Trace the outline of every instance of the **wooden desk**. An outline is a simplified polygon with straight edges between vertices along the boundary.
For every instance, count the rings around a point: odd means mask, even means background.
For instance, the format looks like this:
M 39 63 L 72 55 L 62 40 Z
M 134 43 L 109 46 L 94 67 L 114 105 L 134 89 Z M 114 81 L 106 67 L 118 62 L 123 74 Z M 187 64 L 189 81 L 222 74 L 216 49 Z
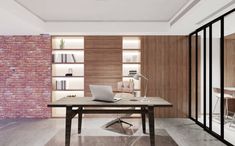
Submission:
M 233 99 L 234 101 L 235 97 L 235 87 L 224 87 L 224 92 L 225 108 L 225 114 L 228 119 L 229 110 L 228 106 L 229 108 L 229 105 L 228 100 L 231 99 Z M 221 89 L 217 87 L 214 87 L 213 89 L 215 93 L 215 96 L 219 97 L 218 98 L 215 105 L 213 112 L 214 112 L 217 104 L 219 100 L 220 97 L 221 99 Z M 233 111 L 234 113 L 234 110 Z
M 224 87 L 224 91 L 226 94 L 230 94 L 234 96 L 235 92 L 235 87 Z M 212 88 L 219 92 L 221 92 L 220 88 L 218 87 L 216 87 Z
M 150 140 L 151 146 L 155 146 L 155 142 L 154 113 L 154 108 L 157 107 L 168 107 L 173 105 L 160 97 L 149 97 L 147 98 L 151 101 L 149 102 L 141 102 L 142 97 L 130 97 L 124 98 L 118 102 L 110 103 L 104 102 L 94 101 L 93 102 L 91 97 L 67 97 L 48 104 L 48 107 L 64 107 L 66 108 L 65 141 L 65 146 L 70 146 L 71 127 L 72 119 L 77 113 L 78 115 L 78 133 L 81 133 L 82 118 L 82 114 L 100 114 L 127 113 L 137 113 L 141 114 L 142 120 L 143 133 L 146 133 L 145 118 L 146 114 L 148 115 L 149 121 Z M 99 107 L 140 107 L 141 109 L 122 110 L 118 109 L 119 110 L 111 109 L 84 109 L 84 107 L 94 107 L 92 108 Z M 78 107 L 78 109 L 74 111 L 73 107 Z M 136 101 L 132 101 L 133 99 L 138 100 Z

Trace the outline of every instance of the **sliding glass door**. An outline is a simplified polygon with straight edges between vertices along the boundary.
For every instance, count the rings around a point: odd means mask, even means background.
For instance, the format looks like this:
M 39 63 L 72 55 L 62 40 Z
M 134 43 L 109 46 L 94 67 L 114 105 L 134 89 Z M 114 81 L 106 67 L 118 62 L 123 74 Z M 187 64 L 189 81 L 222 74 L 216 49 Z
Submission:
M 235 14 L 234 9 L 199 28 L 195 31 L 190 34 L 189 39 L 189 78 L 190 76 L 189 85 L 189 117 L 211 134 L 218 138 L 225 143 L 229 145 L 235 145 L 235 75 Z
M 234 145 L 235 145 L 235 12 L 224 17 L 224 96 L 224 139 Z

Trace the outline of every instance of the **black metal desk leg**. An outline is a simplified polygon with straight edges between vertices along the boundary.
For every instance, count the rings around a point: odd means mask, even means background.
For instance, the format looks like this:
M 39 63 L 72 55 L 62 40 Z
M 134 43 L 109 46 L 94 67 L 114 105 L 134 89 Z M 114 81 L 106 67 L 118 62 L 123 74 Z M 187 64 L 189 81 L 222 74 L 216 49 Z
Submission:
M 82 113 L 83 107 L 79 107 L 78 110 L 78 134 L 82 133 L 81 132 L 82 122 Z
M 71 126 L 72 120 L 71 116 L 72 112 L 72 107 L 66 107 L 66 119 L 65 134 L 65 146 L 70 146 L 70 142 L 71 132 Z
M 148 108 L 149 120 L 149 124 L 150 138 L 150 144 L 151 146 L 155 146 L 155 133 L 154 118 L 154 107 L 153 106 L 149 106 Z
M 143 133 L 146 133 L 146 118 L 145 111 L 145 107 L 141 107 L 142 113 L 141 112 L 142 122 L 142 127 Z

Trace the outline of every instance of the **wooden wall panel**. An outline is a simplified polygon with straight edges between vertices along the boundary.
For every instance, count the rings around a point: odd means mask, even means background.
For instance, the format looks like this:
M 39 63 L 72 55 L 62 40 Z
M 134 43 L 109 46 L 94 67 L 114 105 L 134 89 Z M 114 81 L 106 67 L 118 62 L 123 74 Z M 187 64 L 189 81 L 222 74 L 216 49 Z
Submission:
M 225 37 L 225 40 L 224 45 L 225 43 L 224 51 L 225 57 L 224 55 L 225 60 L 224 69 L 224 81 L 225 87 L 235 87 L 235 36 L 234 34 L 227 37 Z M 234 99 L 230 99 L 232 100 L 229 100 L 229 106 L 228 104 L 229 110 L 230 111 L 235 112 L 235 101 Z
M 120 54 L 121 49 L 114 49 L 111 48 L 107 49 L 89 49 L 85 50 L 86 52 L 86 58 L 85 56 L 86 61 L 99 62 L 108 62 L 114 64 L 112 63 L 121 64 L 123 63 L 119 61 L 121 60 L 122 62 L 122 54 Z
M 89 86 L 90 84 L 105 85 L 112 85 L 115 90 L 116 88 L 117 82 L 121 81 L 122 79 L 122 37 L 118 36 L 89 36 L 85 37 L 85 52 L 84 56 L 85 64 L 84 75 L 85 73 L 85 96 L 91 96 Z
M 161 108 L 157 109 L 156 113 L 157 117 L 186 117 L 188 110 L 188 38 L 185 36 L 144 36 L 141 41 L 142 41 L 141 45 L 142 49 L 141 56 L 141 72 L 149 78 L 148 87 L 149 85 L 147 96 L 158 96 L 164 98 L 174 104 L 172 108 Z M 107 37 L 99 36 L 93 37 L 85 37 L 85 96 L 90 96 L 89 84 L 106 84 L 111 85 L 115 88 L 117 82 L 122 80 L 122 37 Z M 143 80 L 142 85 L 142 91 L 144 88 L 144 82 Z
M 141 70 L 142 74 L 147 76 L 149 78 L 148 87 L 149 85 L 147 96 L 158 96 L 163 98 L 167 100 L 173 104 L 173 107 L 167 108 L 157 108 L 156 113 L 157 117 L 186 117 L 188 113 L 188 37 L 184 36 L 145 36 L 142 40 L 142 51 Z M 144 89 L 143 82 L 142 83 L 142 89 Z
M 120 36 L 88 36 L 86 37 L 85 38 L 85 49 L 121 49 L 122 47 L 122 37 Z
M 86 64 L 85 71 L 86 77 L 91 77 L 89 76 L 93 77 L 97 76 L 98 77 L 119 77 L 121 76 L 120 73 L 122 70 L 122 64 L 116 63 L 117 64 L 110 62 L 111 63 L 107 62 L 103 62 L 101 66 L 100 62 L 87 62 Z

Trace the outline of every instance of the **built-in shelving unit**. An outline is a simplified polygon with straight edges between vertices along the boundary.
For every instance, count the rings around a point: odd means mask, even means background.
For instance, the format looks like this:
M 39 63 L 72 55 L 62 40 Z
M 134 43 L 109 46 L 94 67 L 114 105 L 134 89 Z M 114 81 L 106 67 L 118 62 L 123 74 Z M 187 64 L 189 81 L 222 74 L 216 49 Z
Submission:
M 122 80 L 124 81 L 128 81 L 131 79 L 133 79 L 133 73 L 140 73 L 141 69 L 141 38 L 139 37 L 123 37 L 122 46 L 123 49 L 122 54 L 122 69 L 123 71 L 122 76 Z M 134 87 L 136 96 L 140 96 L 141 95 L 140 90 L 141 81 L 139 80 L 134 80 Z
M 80 96 L 84 96 L 84 38 L 82 37 L 57 36 L 55 36 L 53 37 L 52 38 L 52 88 L 53 86 L 52 93 L 52 101 L 54 101 L 67 96 L 74 96 L 72 95 Z M 52 111 L 52 117 L 61 117 L 65 115 L 65 109 L 61 108 L 53 108 Z

